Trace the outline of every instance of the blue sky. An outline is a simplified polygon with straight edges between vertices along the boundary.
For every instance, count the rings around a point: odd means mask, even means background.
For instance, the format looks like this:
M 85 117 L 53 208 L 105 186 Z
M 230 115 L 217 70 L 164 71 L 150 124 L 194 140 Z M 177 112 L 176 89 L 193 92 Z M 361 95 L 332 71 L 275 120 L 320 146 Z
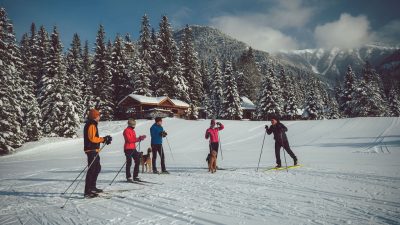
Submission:
M 115 35 L 129 33 L 136 39 L 139 34 L 141 16 L 145 13 L 149 15 L 152 25 L 158 30 L 158 23 L 162 15 L 167 15 L 176 30 L 187 24 L 211 25 L 234 37 L 249 44 L 255 48 L 271 52 L 285 50 L 321 47 L 338 47 L 349 48 L 376 42 L 384 42 L 398 45 L 400 41 L 400 17 L 398 11 L 400 4 L 400 0 L 332 0 L 328 1 L 316 0 L 196 0 L 148 0 L 144 1 L 126 0 L 0 0 L 0 6 L 5 7 L 14 24 L 17 35 L 20 38 L 24 32 L 29 32 L 30 23 L 34 22 L 38 25 L 43 25 L 50 31 L 54 25 L 58 26 L 64 45 L 68 46 L 72 38 L 73 33 L 77 32 L 82 39 L 94 43 L 98 24 L 103 24 L 108 38 L 114 39 Z

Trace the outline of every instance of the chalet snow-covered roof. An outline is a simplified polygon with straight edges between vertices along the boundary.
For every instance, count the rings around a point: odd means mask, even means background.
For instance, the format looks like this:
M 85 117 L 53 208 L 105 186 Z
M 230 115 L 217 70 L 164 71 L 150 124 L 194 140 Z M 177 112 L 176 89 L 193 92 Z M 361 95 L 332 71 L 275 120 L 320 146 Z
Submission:
M 242 96 L 241 99 L 242 100 L 241 105 L 242 109 L 248 109 L 253 110 L 255 109 L 255 105 L 254 104 L 251 100 L 246 97 Z
M 156 97 L 152 97 L 134 94 L 130 94 L 121 100 L 118 104 L 118 105 L 125 100 L 127 99 L 125 98 L 131 98 L 143 104 L 153 104 L 157 105 L 161 103 L 163 101 L 167 99 L 168 99 L 175 105 L 179 107 L 189 107 L 189 103 L 188 105 L 187 103 L 177 99 L 170 99 L 170 98 L 166 96 Z

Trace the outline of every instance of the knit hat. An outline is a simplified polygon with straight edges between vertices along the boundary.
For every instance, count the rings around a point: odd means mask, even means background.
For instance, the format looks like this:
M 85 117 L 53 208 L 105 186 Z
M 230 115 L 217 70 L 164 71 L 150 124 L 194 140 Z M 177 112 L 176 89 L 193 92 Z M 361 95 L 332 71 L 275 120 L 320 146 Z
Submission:
M 135 119 L 131 118 L 129 118 L 128 121 L 128 126 L 133 127 L 137 126 L 136 125 L 136 123 Z
M 215 125 L 216 124 L 216 120 L 214 119 L 212 119 L 210 123 L 210 125 Z
M 99 115 L 100 117 L 100 112 L 95 109 L 91 109 L 89 112 L 89 116 L 88 117 L 89 119 L 93 119 L 93 120 L 97 118 Z
M 275 121 L 279 122 L 279 117 L 276 115 L 272 115 L 271 117 L 270 115 L 270 120 L 277 120 Z

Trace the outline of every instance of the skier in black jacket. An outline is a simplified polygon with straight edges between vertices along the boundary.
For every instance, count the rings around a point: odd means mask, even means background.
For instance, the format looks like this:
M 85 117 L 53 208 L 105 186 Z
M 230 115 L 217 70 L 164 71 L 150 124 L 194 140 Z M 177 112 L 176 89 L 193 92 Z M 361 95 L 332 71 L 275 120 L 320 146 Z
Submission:
M 275 144 L 276 166 L 276 168 L 281 168 L 280 150 L 282 146 L 288 153 L 294 161 L 294 164 L 296 167 L 297 163 L 297 158 L 293 152 L 290 148 L 288 140 L 285 132 L 289 131 L 288 130 L 279 120 L 279 119 L 275 116 L 271 118 L 271 124 L 272 124 L 269 128 L 267 124 L 265 127 L 266 131 L 269 136 L 272 132 L 274 134 Z

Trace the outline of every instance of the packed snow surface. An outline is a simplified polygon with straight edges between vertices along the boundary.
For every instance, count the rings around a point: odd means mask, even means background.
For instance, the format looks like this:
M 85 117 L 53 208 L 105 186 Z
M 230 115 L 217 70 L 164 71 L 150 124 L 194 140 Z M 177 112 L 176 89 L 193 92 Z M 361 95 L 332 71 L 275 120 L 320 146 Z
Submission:
M 164 145 L 169 175 L 140 174 L 141 179 L 157 183 L 141 185 L 126 183 L 124 168 L 112 187 L 108 185 L 125 160 L 122 149 L 123 143 L 122 132 L 126 125 L 126 121 L 104 122 L 99 123 L 100 135 L 112 134 L 113 142 L 100 153 L 102 168 L 98 181 L 98 187 L 108 191 L 111 198 L 83 199 L 83 181 L 64 210 L 60 208 L 66 199 L 60 195 L 86 165 L 86 157 L 82 149 L 83 139 L 44 139 L 38 142 L 25 144 L 18 153 L 0 158 L 0 224 L 193 224 L 400 224 L 400 118 L 356 118 L 349 119 L 314 121 L 283 121 L 289 130 L 287 134 L 293 150 L 303 166 L 295 169 L 263 172 L 265 168 L 275 165 L 273 136 L 267 136 L 261 160 L 260 170 L 256 172 L 266 122 L 242 121 L 220 121 L 227 127 L 221 133 L 223 160 L 221 153 L 218 158 L 220 167 L 225 169 L 213 174 L 207 172 L 205 159 L 208 151 L 208 143 L 203 137 L 210 120 L 190 121 L 178 119 L 164 119 L 164 125 L 173 154 L 173 159 L 165 139 Z M 138 120 L 137 133 L 149 135 L 149 129 L 154 121 Z M 142 151 L 146 151 L 149 146 L 149 138 L 140 145 Z M 288 165 L 294 163 L 286 153 Z

